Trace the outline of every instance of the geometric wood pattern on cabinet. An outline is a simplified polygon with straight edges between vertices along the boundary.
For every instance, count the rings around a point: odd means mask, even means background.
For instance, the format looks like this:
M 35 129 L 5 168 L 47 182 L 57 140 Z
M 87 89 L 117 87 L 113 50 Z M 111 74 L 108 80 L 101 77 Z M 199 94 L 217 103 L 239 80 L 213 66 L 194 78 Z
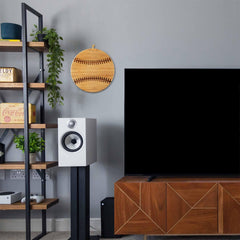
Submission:
M 166 231 L 166 185 L 163 183 L 157 183 L 153 184 L 149 183 L 120 183 L 115 184 L 115 226 L 115 234 L 164 234 Z
M 223 235 L 240 234 L 240 178 L 156 178 L 148 183 L 146 177 L 133 177 L 128 176 L 121 179 L 115 183 L 114 206 L 115 210 L 114 214 L 115 228 L 115 234 L 139 234 L 172 235 Z
M 140 187 L 141 191 L 141 198 L 140 207 L 141 209 L 151 220 L 153 222 L 160 228 L 162 233 L 165 233 L 167 229 L 166 222 L 166 212 L 167 208 L 166 195 L 166 184 L 164 183 L 152 183 L 146 182 L 148 183 L 141 183 Z
M 220 183 L 219 186 L 219 229 L 220 233 L 225 234 L 239 234 L 240 230 L 240 183 Z
M 168 234 L 217 234 L 218 230 L 218 222 L 217 199 L 218 194 L 217 189 L 217 183 L 185 183 L 181 182 L 179 183 L 167 183 L 167 230 Z

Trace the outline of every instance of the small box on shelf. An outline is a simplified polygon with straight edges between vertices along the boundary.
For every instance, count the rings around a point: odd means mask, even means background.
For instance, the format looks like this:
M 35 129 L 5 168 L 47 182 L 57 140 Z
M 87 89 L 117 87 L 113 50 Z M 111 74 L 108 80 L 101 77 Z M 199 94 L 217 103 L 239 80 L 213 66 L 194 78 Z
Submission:
M 10 83 L 17 82 L 22 82 L 22 71 L 19 69 L 12 67 L 0 67 L 0 82 L 6 82 Z
M 22 103 L 1 103 L 0 106 L 0 123 L 24 123 L 24 104 Z M 29 104 L 29 123 L 35 123 L 36 121 L 36 106 L 32 104 Z

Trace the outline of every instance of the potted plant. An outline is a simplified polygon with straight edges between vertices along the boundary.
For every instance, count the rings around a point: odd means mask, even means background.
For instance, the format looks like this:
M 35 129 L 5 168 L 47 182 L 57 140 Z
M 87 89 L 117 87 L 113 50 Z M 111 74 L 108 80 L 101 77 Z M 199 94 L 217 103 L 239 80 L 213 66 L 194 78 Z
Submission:
M 62 62 L 64 61 L 63 54 L 64 50 L 61 48 L 60 44 L 60 40 L 64 39 L 60 36 L 58 34 L 54 28 L 48 29 L 45 27 L 41 30 L 43 31 L 38 30 L 38 29 L 37 25 L 34 25 L 34 29 L 30 35 L 34 37 L 33 41 L 46 41 L 49 47 L 49 51 L 47 55 L 48 76 L 46 82 L 47 84 L 48 82 L 48 99 L 49 105 L 53 108 L 55 108 L 57 104 L 59 104 L 63 105 L 64 98 L 61 94 L 59 85 L 63 82 L 59 79 L 59 75 L 63 69 L 62 70 L 63 65 Z
M 38 152 L 42 152 L 45 148 L 45 142 L 43 138 L 39 137 L 38 133 L 34 132 L 31 133 L 29 133 L 29 160 L 30 158 L 29 163 L 33 163 L 36 162 L 36 153 Z M 18 135 L 20 136 L 15 135 L 14 140 L 15 145 L 16 143 L 16 147 L 24 152 L 25 152 L 24 145 L 24 136 L 22 135 Z

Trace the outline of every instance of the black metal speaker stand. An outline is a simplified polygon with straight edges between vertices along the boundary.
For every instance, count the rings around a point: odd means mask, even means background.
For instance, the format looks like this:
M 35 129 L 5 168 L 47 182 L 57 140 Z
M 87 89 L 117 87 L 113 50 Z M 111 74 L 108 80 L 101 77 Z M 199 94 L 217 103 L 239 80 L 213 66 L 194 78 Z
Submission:
M 90 171 L 90 166 L 84 167 L 71 167 L 71 238 L 68 240 L 98 240 L 100 236 L 90 236 L 90 194 L 89 188 L 90 184 L 90 179 L 89 175 Z

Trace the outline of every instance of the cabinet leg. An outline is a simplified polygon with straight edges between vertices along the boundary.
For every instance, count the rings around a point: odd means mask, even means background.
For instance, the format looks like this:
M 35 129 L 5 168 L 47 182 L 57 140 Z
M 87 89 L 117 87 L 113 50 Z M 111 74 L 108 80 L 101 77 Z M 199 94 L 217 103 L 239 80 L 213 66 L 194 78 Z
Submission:
M 147 235 L 145 234 L 144 236 L 144 240 L 147 240 Z

